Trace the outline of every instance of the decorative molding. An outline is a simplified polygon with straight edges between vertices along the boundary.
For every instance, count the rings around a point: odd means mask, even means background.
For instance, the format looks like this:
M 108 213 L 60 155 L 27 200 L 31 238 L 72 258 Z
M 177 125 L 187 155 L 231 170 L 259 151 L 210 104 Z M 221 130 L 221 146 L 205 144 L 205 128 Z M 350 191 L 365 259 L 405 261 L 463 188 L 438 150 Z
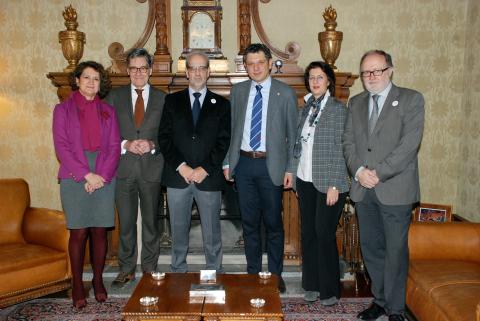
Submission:
M 134 48 L 144 47 L 151 35 L 154 27 L 156 27 L 156 47 L 154 63 L 154 71 L 163 72 L 171 72 L 171 56 L 168 49 L 169 37 L 169 12 L 167 13 L 170 7 L 170 0 L 136 0 L 137 2 L 142 3 L 148 2 L 148 8 L 147 21 L 141 35 L 132 47 L 125 51 L 124 46 L 118 42 L 114 42 L 109 45 L 108 52 L 109 55 L 112 59 L 112 64 L 109 68 L 110 72 L 115 73 L 126 73 L 126 56 L 128 51 Z
M 297 60 L 300 55 L 301 51 L 301 47 L 297 42 L 293 41 L 288 42 L 285 47 L 284 52 L 274 46 L 273 46 L 266 33 L 261 22 L 259 11 L 259 1 L 266 4 L 270 2 L 270 0 L 250 0 L 251 7 L 250 5 L 251 14 L 254 26 L 261 41 L 277 56 L 284 61 L 283 71 L 288 72 L 301 72 L 302 70 L 297 64 Z
M 169 38 L 170 32 L 169 28 L 170 24 L 170 0 L 155 0 L 155 14 L 156 36 L 156 50 L 154 55 L 153 72 L 169 73 L 171 72 L 172 60 L 171 55 L 169 51 Z
M 235 71 L 238 73 L 246 73 L 245 67 L 243 63 L 243 55 L 246 49 L 251 43 L 251 25 L 250 4 L 250 0 L 237 0 L 237 47 L 239 50 L 237 55 L 234 60 L 235 64 Z
M 237 45 L 239 49 L 238 55 L 243 55 L 245 50 L 251 43 L 251 28 L 250 5 L 250 0 L 238 0 L 237 5 L 237 19 L 238 39 L 238 43 Z

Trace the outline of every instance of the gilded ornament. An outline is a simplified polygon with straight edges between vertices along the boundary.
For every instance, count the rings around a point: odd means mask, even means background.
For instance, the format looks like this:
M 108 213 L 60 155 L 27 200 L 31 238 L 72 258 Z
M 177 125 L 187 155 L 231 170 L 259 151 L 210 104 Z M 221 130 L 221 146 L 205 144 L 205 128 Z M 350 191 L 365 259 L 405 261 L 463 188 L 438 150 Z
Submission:
M 320 51 L 321 55 L 326 63 L 328 63 L 336 72 L 337 68 L 334 64 L 339 55 L 341 47 L 341 43 L 343 39 L 343 33 L 340 31 L 336 31 L 337 23 L 336 24 L 337 12 L 331 5 L 327 8 L 326 8 L 323 14 L 325 31 L 318 33 L 318 39 L 320 47 Z
M 65 20 L 65 25 L 67 29 L 59 32 L 59 42 L 62 46 L 62 51 L 64 56 L 68 63 L 68 67 L 64 68 L 64 72 L 72 72 L 77 65 L 83 54 L 83 50 L 85 42 L 85 35 L 83 32 L 77 31 L 78 24 L 77 21 L 77 13 L 75 9 L 71 6 L 66 7 L 62 14 Z

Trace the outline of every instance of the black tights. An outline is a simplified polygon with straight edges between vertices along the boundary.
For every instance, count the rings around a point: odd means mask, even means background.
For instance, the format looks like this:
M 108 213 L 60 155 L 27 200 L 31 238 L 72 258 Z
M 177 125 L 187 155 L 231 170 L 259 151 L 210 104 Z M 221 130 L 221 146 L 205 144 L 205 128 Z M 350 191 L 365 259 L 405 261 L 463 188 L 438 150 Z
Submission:
M 106 228 L 100 227 L 89 227 L 91 228 L 70 229 L 69 250 L 72 273 L 72 279 L 73 283 L 72 288 L 72 297 L 74 301 L 85 298 L 84 288 L 82 279 L 86 242 L 88 237 L 90 237 L 90 252 L 93 275 L 92 284 L 96 293 L 106 293 L 103 283 L 103 279 L 102 275 L 105 263 L 107 245 Z

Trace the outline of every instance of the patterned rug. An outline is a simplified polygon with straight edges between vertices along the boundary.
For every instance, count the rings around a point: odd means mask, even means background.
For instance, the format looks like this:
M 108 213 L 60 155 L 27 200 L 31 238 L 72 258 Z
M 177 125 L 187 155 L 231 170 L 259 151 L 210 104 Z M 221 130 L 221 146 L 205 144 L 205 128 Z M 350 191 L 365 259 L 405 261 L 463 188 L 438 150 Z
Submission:
M 70 299 L 38 299 L 16 305 L 0 311 L 0 321 L 98 321 L 121 321 L 121 311 L 128 298 L 109 298 L 106 303 L 100 304 L 93 300 L 89 300 L 87 307 L 79 311 L 73 308 Z M 295 297 L 291 298 L 282 298 L 282 306 L 285 316 L 285 321 L 351 321 L 356 320 L 356 314 L 367 307 L 371 301 L 371 298 L 342 298 L 337 305 L 330 307 L 324 307 L 317 302 L 312 304 L 308 304 L 300 297 Z

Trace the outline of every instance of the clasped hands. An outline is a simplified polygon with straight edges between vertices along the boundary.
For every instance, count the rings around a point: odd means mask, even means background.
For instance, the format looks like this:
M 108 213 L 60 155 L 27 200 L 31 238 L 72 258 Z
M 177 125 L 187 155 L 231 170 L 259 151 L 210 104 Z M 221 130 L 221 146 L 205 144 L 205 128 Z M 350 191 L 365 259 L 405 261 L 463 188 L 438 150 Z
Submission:
M 134 154 L 141 155 L 151 152 L 154 148 L 154 143 L 150 140 L 143 139 L 140 139 L 136 140 L 129 140 L 124 144 L 124 148 L 128 151 Z
M 103 187 L 105 183 L 105 179 L 101 176 L 93 173 L 87 173 L 89 174 L 85 175 L 86 182 L 84 185 L 85 191 L 91 195 L 94 191 Z
M 380 181 L 375 170 L 371 170 L 367 168 L 361 170 L 357 175 L 358 182 L 364 187 L 370 189 L 375 187 L 379 182 Z
M 202 182 L 208 175 L 208 173 L 200 166 L 194 169 L 186 164 L 182 164 L 179 168 L 178 170 L 180 174 L 183 178 L 187 184 L 196 183 L 198 184 Z

